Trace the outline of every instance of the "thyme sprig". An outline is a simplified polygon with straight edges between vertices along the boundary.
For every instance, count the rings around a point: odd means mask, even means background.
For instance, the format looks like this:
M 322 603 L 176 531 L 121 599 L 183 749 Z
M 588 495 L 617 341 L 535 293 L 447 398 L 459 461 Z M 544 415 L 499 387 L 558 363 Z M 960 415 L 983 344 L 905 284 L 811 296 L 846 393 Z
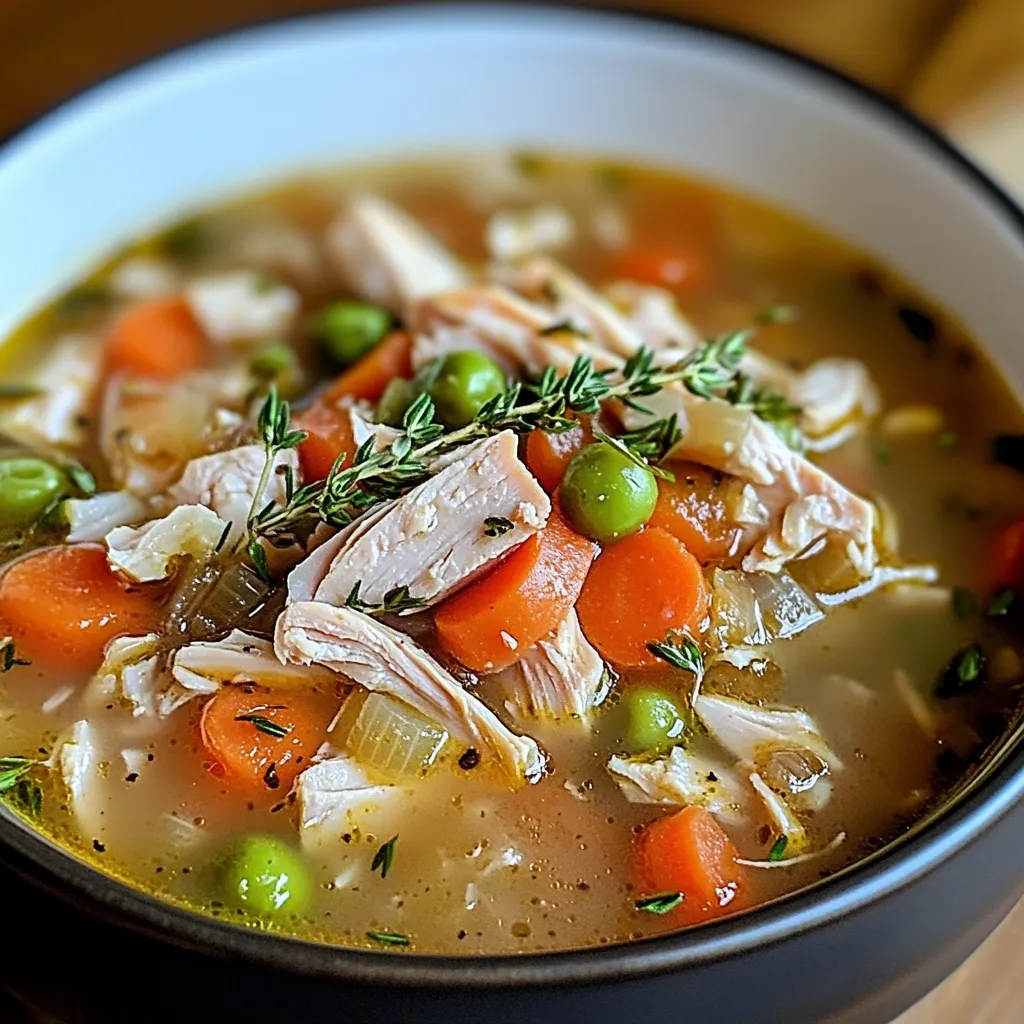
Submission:
M 684 635 L 677 637 L 671 636 L 663 642 L 652 642 L 647 644 L 647 649 L 656 656 L 674 667 L 690 672 L 699 679 L 703 676 L 705 669 L 702 655 L 699 646 L 689 637 Z
M 398 614 L 423 608 L 427 604 L 424 599 L 411 597 L 408 586 L 395 587 L 384 594 L 382 602 L 378 604 L 365 602 L 360 596 L 362 581 L 357 579 L 345 601 L 345 606 L 372 616 L 383 614 Z
M 10 790 L 38 765 L 43 762 L 25 757 L 13 756 L 11 757 L 0 757 L 0 792 Z
M 624 365 L 617 381 L 613 368 L 597 369 L 587 355 L 578 356 L 564 376 L 550 366 L 534 385 L 515 384 L 485 404 L 471 424 L 446 434 L 434 418 L 433 401 L 424 393 L 413 402 L 403 418 L 401 435 L 390 445 L 379 449 L 371 437 L 357 450 L 351 466 L 344 468 L 337 462 L 325 481 L 291 489 L 284 507 L 269 505 L 252 515 L 250 522 L 250 548 L 259 546 L 257 538 L 287 532 L 308 519 L 321 519 L 336 527 L 344 527 L 373 505 L 399 497 L 431 476 L 434 460 L 452 450 L 507 430 L 522 434 L 538 429 L 554 433 L 571 429 L 577 421 L 571 414 L 597 414 L 603 401 L 616 399 L 640 411 L 647 412 L 640 400 L 677 381 L 697 396 L 725 398 L 736 382 L 750 332 L 745 329 L 704 343 L 675 364 L 663 368 L 655 365 L 653 351 L 641 347 Z M 261 433 L 269 454 L 300 442 L 302 432 L 290 430 L 287 403 L 279 401 L 273 389 L 260 415 Z

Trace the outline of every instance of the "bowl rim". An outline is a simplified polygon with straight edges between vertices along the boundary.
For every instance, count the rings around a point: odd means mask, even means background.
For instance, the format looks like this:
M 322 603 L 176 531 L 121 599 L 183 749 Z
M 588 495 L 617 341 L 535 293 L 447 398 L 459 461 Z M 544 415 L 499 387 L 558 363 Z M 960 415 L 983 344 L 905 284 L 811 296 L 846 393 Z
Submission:
M 407 954 L 328 945 L 238 926 L 160 900 L 100 871 L 39 833 L 0 804 L 0 861 L 42 890 L 102 920 L 193 952 L 285 970 L 291 973 L 354 982 L 440 989 L 548 986 L 643 977 L 735 956 L 826 926 L 910 885 L 942 864 L 1008 814 L 1024 795 L 1024 747 L 1018 734 L 1016 745 L 976 789 L 890 852 L 739 915 L 683 931 L 583 949 L 498 955 Z M 628 27 L 655 24 L 672 36 L 702 38 L 776 59 L 772 74 L 798 73 L 832 85 L 839 97 L 857 101 L 871 119 L 886 118 L 930 158 L 958 170 L 1024 242 L 1024 208 L 939 130 L 922 120 L 898 100 L 836 68 L 772 42 L 667 12 L 626 10 L 613 4 L 535 0 L 489 4 L 478 0 L 369 2 L 338 10 L 283 15 L 215 33 L 123 65 L 0 136 L 0 159 L 9 155 L 38 131 L 61 129 L 61 118 L 102 99 L 108 87 L 130 84 L 133 74 L 184 58 L 216 62 L 218 44 L 250 36 L 265 38 L 282 25 L 329 23 L 370 16 L 387 21 L 463 9 L 479 15 L 557 16 Z

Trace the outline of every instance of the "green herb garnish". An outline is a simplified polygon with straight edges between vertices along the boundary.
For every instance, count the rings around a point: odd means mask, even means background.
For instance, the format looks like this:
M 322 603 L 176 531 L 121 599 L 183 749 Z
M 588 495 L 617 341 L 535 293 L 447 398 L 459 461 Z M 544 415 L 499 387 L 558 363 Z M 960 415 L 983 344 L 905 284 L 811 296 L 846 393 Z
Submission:
M 683 437 L 675 414 L 667 418 L 657 420 L 641 428 L 618 435 L 614 440 L 618 447 L 624 447 L 632 456 L 636 456 L 648 463 L 661 461 L 668 453 Z M 602 435 L 603 440 L 608 435 Z
M 1003 617 L 1007 615 L 1015 600 L 1015 592 L 1010 588 L 1002 588 L 995 595 L 985 612 L 987 618 L 992 618 Z
M 637 900 L 634 904 L 636 910 L 659 915 L 667 914 L 681 904 L 684 899 L 684 894 L 679 892 L 661 894 Z
M 781 325 L 795 323 L 799 318 L 799 310 L 794 305 L 779 304 L 760 311 L 755 317 L 757 323 L 765 325 Z
M 589 332 L 576 326 L 570 320 L 565 319 L 556 321 L 537 331 L 538 336 L 551 336 L 566 333 L 573 335 L 573 336 L 586 338 L 590 336 Z
M 770 850 L 768 858 L 769 862 L 774 863 L 783 860 L 788 844 L 788 837 L 784 835 L 780 835 L 774 842 Z
M 223 530 L 214 549 L 214 554 L 218 554 L 224 546 L 233 527 L 233 522 L 227 521 Z M 264 582 L 268 582 L 266 579 Z M 262 546 L 260 550 L 262 551 Z
M 365 933 L 367 938 L 382 945 L 393 946 L 408 946 L 411 940 L 406 936 L 399 933 L 369 930 Z
M 942 698 L 954 697 L 979 687 L 984 684 L 987 672 L 986 659 L 979 645 L 973 644 L 956 653 L 940 674 L 934 690 L 936 696 Z
M 362 580 L 356 580 L 346 600 L 345 606 L 368 615 L 374 616 L 382 614 L 398 614 L 423 608 L 426 604 L 426 600 L 410 596 L 408 585 L 394 588 L 385 593 L 381 604 L 373 604 L 363 601 L 360 595 Z
M 375 854 L 371 866 L 371 872 L 376 872 L 379 868 L 381 875 L 381 879 L 386 878 L 391 868 L 394 856 L 394 851 L 398 836 L 396 835 L 380 847 Z
M 76 461 L 71 461 L 62 466 L 63 471 L 70 481 L 84 497 L 89 497 L 96 493 L 97 485 L 95 477 L 86 467 Z
M 489 516 L 484 519 L 484 534 L 489 537 L 500 537 L 510 532 L 515 528 L 515 524 L 510 520 L 503 517 Z
M 875 455 L 878 462 L 883 465 L 888 465 L 891 461 L 891 445 L 887 442 L 879 442 L 876 446 L 875 451 Z
M 951 599 L 954 615 L 961 619 L 969 619 L 977 613 L 979 609 L 977 599 L 971 590 L 962 586 L 955 586 L 952 591 Z
M 939 448 L 948 451 L 953 449 L 959 444 L 959 437 L 957 433 L 950 431 L 941 433 L 938 439 Z
M 166 231 L 159 240 L 159 244 L 166 254 L 179 260 L 190 261 L 195 259 L 201 254 L 206 242 L 206 232 L 201 222 L 195 218 L 190 218 L 174 226 Z
M 234 717 L 235 721 L 252 723 L 257 730 L 275 738 L 285 738 L 291 731 L 291 726 L 284 726 L 256 713 L 249 713 Z
M 614 437 L 598 429 L 594 429 L 594 435 L 595 439 L 613 448 L 636 465 L 660 478 L 671 482 L 675 480 L 674 474 L 651 464 L 642 453 L 645 444 L 634 447 L 623 441 L 623 437 Z
M 647 644 L 647 649 L 653 654 L 674 667 L 690 672 L 699 678 L 703 675 L 704 671 L 703 657 L 697 644 L 689 637 L 684 636 L 678 639 L 670 638 L 663 642 L 651 642 Z
M 12 383 L 0 383 L 0 400 L 20 400 L 38 396 L 46 393 L 45 389 L 37 385 L 29 384 Z
M 111 293 L 106 287 L 97 284 L 87 283 L 75 287 L 61 298 L 57 305 L 57 311 L 64 316 L 72 316 L 100 308 L 109 302 L 111 298 Z
M 24 778 L 33 768 L 42 763 L 41 761 L 23 757 L 14 756 L 0 758 L 0 792 L 10 790 Z

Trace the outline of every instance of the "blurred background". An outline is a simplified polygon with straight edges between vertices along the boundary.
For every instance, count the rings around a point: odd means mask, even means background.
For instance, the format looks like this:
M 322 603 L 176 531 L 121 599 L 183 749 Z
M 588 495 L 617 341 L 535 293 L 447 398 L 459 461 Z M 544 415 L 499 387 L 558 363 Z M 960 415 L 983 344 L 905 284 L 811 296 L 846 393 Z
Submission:
M 614 6 L 670 12 L 746 31 L 824 60 L 897 97 L 944 128 L 1020 197 L 1024 192 L 1024 0 L 646 0 L 640 4 L 625 0 Z M 0 138 L 76 90 L 129 64 L 203 36 L 274 17 L 348 6 L 335 0 L 176 0 L 172 3 L 139 3 L 132 0 L 0 0 Z
M 901 100 L 945 131 L 1019 198 L 1024 200 L 1024 0 L 647 0 L 641 3 L 622 2 L 607 5 L 676 14 L 743 31 L 820 59 Z M 126 66 L 201 37 L 273 18 L 349 6 L 341 0 L 175 0 L 165 3 L 140 3 L 136 0 L 0 0 L 0 139 L 75 92 Z M 957 974 L 901 1019 L 900 1024 L 1008 1024 L 1024 1019 L 1024 905 Z M 0 990 L 0 1022 L 17 1022 L 41 1019 L 21 1012 Z

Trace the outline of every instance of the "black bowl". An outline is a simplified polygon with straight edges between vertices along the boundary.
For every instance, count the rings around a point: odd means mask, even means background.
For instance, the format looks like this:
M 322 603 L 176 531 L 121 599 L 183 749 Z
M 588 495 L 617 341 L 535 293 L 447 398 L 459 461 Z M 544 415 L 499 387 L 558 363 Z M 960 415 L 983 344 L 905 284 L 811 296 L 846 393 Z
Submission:
M 1024 750 L 1016 734 L 1007 736 L 985 765 L 937 814 L 870 858 L 811 888 L 747 913 L 688 932 L 581 951 L 508 957 L 457 958 L 337 949 L 235 927 L 157 902 L 113 880 L 33 832 L 5 808 L 0 809 L 0 882 L 6 895 L 0 978 L 0 1019 L 84 1021 L 257 1020 L 396 1022 L 436 1021 L 541 1022 L 643 1020 L 645 1024 L 696 1019 L 703 1023 L 888 1022 L 959 965 L 1017 902 L 1024 889 L 1019 851 L 1024 847 Z M 736 35 L 661 18 L 663 39 L 702 43 L 774 63 L 779 74 L 846 99 L 910 141 L 934 165 L 952 170 L 1018 243 L 1024 236 L 1024 216 L 1014 203 L 938 134 L 886 99 L 811 61 Z M 583 25 L 633 31 L 637 19 L 585 12 L 572 15 Z M 551 15 L 530 7 L 520 9 L 524 20 Z M 331 31 L 343 29 L 345 19 L 331 18 Z M 410 13 L 400 9 L 383 17 L 401 19 Z

